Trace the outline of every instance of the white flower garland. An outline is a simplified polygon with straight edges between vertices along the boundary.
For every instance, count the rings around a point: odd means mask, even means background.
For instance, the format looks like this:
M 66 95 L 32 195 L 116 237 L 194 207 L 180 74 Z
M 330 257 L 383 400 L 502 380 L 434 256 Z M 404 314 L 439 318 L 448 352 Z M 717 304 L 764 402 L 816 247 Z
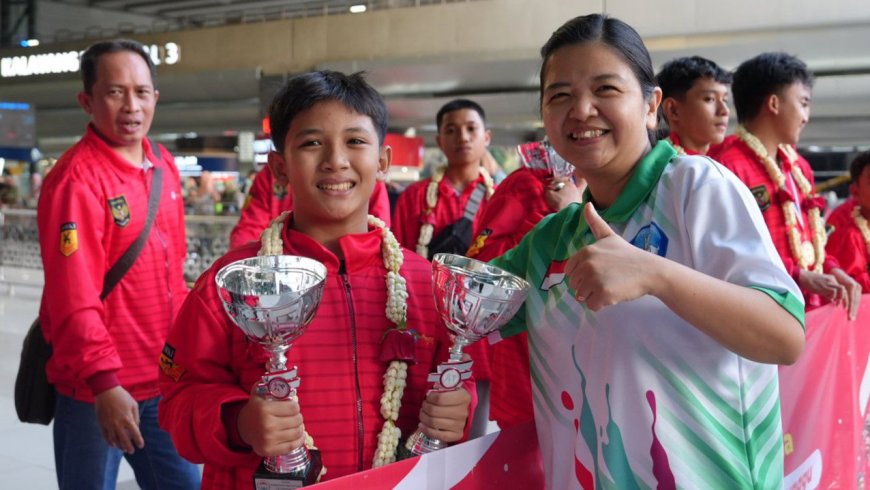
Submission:
M 384 392 L 380 400 L 380 412 L 385 421 L 378 437 L 378 445 L 374 456 L 373 467 L 379 467 L 396 461 L 396 453 L 401 433 L 396 424 L 407 377 L 407 362 L 392 360 L 384 375 Z M 400 329 L 404 329 L 406 325 L 408 296 L 406 282 L 400 273 L 404 258 L 399 244 L 394 235 L 379 218 L 369 215 L 367 223 L 382 230 L 382 252 L 384 264 L 387 270 L 386 279 L 387 290 L 386 317 Z M 278 216 L 261 235 L 262 247 L 257 255 L 275 255 L 283 253 L 283 242 L 281 236 L 289 211 Z M 306 434 L 306 447 L 314 448 L 312 439 Z
M 823 265 L 825 258 L 825 246 L 827 238 L 820 210 L 814 207 L 808 208 L 809 224 L 812 237 L 812 243 L 803 241 L 796 217 L 797 203 L 784 200 L 781 205 L 784 214 L 791 251 L 801 269 L 823 272 Z M 737 136 L 754 152 L 779 190 L 788 192 L 785 187 L 785 178 L 776 161 L 768 153 L 766 149 L 759 139 L 740 125 L 736 131 Z M 812 187 L 797 163 L 797 154 L 791 146 L 785 145 L 780 145 L 780 149 L 785 153 L 791 164 L 791 172 L 795 182 L 801 193 L 807 197 L 815 197 Z
M 870 226 L 868 226 L 868 223 L 861 213 L 861 205 L 856 205 L 852 212 L 852 216 L 858 229 L 860 232 L 865 242 L 866 250 L 869 257 L 870 255 Z
M 396 451 L 402 433 L 396 424 L 407 377 L 407 362 L 392 360 L 384 375 L 384 392 L 380 400 L 380 412 L 385 421 L 378 437 L 378 442 L 373 461 L 373 467 L 376 468 L 396 461 Z M 368 223 L 382 230 L 383 239 L 382 252 L 386 270 L 387 296 L 386 317 L 400 329 L 406 328 L 408 294 L 405 280 L 400 274 L 400 269 L 404 259 L 400 246 L 394 235 L 379 218 L 369 215 Z
M 427 208 L 423 214 L 424 218 L 434 212 L 438 200 L 438 192 L 439 184 L 443 179 L 447 169 L 445 165 L 434 170 L 426 190 L 426 204 Z M 431 222 L 424 222 L 421 226 L 416 249 L 417 254 L 428 259 L 428 246 L 433 238 L 434 226 Z M 483 176 L 486 193 L 486 198 L 490 198 L 494 191 L 494 186 L 492 178 L 482 165 L 480 167 L 480 175 Z

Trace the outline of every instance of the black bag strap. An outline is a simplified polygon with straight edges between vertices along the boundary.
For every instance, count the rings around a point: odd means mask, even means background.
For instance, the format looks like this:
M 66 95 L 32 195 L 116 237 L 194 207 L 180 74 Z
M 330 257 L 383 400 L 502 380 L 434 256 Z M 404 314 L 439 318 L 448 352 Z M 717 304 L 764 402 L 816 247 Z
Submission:
M 157 213 L 162 193 L 162 168 L 154 167 L 152 171 L 151 185 L 149 193 L 148 214 L 142 230 L 137 238 L 104 276 L 104 285 L 100 297 L 101 301 L 105 299 L 135 262 L 145 245 Z M 159 159 L 160 150 L 152 144 L 152 152 Z
M 467 204 L 463 217 L 473 222 L 478 209 L 479 209 L 481 203 L 485 192 L 485 184 L 479 183 L 472 193 Z

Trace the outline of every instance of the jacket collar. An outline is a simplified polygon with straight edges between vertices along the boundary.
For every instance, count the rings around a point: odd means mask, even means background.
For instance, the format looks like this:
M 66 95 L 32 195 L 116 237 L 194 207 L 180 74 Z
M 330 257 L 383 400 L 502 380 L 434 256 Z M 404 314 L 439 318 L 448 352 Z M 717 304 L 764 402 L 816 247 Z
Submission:
M 369 226 L 369 232 L 358 234 L 349 234 L 339 238 L 339 245 L 344 256 L 345 267 L 349 274 L 366 268 L 378 265 L 384 269 L 381 247 L 383 237 L 380 229 Z M 286 222 L 283 235 L 284 253 L 308 257 L 319 261 L 324 264 L 330 274 L 338 274 L 340 267 L 341 259 L 321 244 L 309 236 L 292 228 L 293 215 L 291 213 Z
M 142 176 L 142 168 L 132 165 L 126 160 L 115 152 L 96 131 L 92 123 L 89 123 L 85 134 L 82 140 L 95 149 L 108 161 L 112 164 L 112 168 L 123 178 Z M 165 167 L 165 162 L 155 157 L 148 138 L 143 138 L 142 142 L 144 154 L 153 167 Z

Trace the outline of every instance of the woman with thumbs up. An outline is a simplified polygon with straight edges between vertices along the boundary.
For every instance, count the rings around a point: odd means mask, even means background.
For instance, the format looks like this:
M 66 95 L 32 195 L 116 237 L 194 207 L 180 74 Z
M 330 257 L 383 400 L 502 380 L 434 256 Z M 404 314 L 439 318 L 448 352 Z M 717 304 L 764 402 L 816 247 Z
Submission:
M 518 246 L 492 262 L 527 279 L 536 287 L 518 315 L 501 333 L 507 336 L 528 325 L 536 421 L 549 488 L 779 488 L 784 474 L 777 365 L 794 363 L 804 347 L 802 295 L 783 267 L 752 195 L 730 172 L 705 156 L 680 156 L 666 140 L 653 144 L 651 134 L 661 98 L 648 53 L 636 31 L 619 20 L 596 14 L 575 18 L 556 30 L 542 49 L 541 112 L 549 140 L 560 155 L 573 164 L 588 185 L 583 201 L 541 221 Z

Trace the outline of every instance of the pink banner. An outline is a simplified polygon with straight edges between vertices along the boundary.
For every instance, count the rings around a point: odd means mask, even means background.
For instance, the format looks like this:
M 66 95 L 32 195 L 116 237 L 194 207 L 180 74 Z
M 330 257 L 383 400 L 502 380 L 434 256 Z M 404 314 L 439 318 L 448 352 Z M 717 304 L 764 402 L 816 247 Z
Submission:
M 357 490 L 370 488 L 403 490 L 442 489 L 474 490 L 482 488 L 519 488 L 531 490 L 544 489 L 544 482 L 542 466 L 534 424 L 529 422 L 429 454 L 405 460 L 379 468 L 348 476 L 317 485 L 318 489 L 340 489 Z
M 814 310 L 807 315 L 807 339 L 805 351 L 795 365 L 780 368 L 780 383 L 785 455 L 785 488 L 791 490 L 811 490 L 817 488 L 862 488 L 869 461 L 870 435 L 865 429 L 870 388 L 870 295 L 864 295 L 857 319 L 850 323 L 843 308 L 828 306 Z M 544 488 L 544 477 L 534 425 L 527 423 L 430 454 L 320 484 L 317 488 L 358 490 L 363 488 L 436 489 L 520 488 L 533 490 Z
M 807 313 L 807 338 L 805 350 L 797 364 L 780 368 L 780 385 L 784 435 L 786 489 L 809 490 L 816 488 L 862 488 L 868 462 L 867 434 L 865 428 L 870 388 L 870 373 L 868 369 L 868 356 L 870 352 L 870 295 L 864 295 L 857 319 L 850 323 L 843 308 L 829 305 Z

